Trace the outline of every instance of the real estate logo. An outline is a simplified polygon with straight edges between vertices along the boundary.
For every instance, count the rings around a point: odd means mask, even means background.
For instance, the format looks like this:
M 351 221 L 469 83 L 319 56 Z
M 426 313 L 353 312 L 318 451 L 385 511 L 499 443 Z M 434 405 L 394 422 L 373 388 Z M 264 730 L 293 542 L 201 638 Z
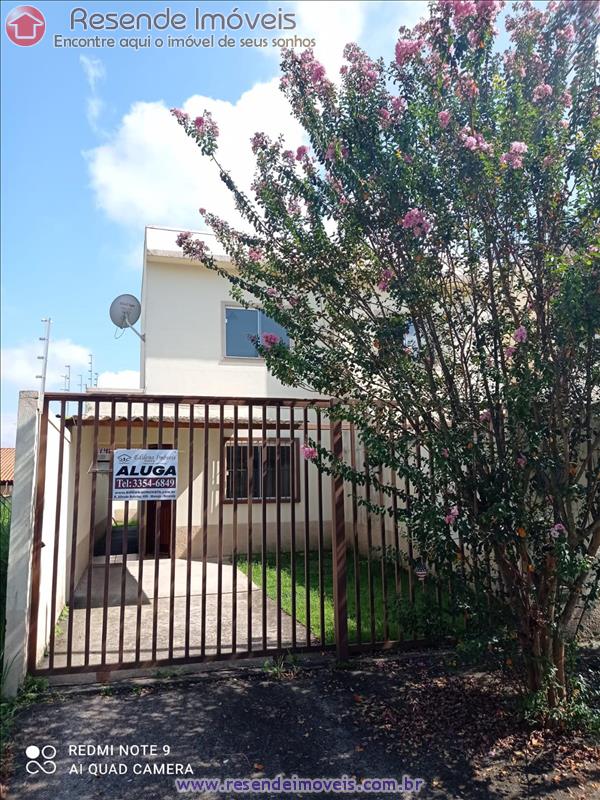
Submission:
M 6 33 L 9 39 L 15 44 L 19 46 L 31 46 L 37 44 L 45 34 L 46 24 L 44 16 L 40 10 L 32 6 L 18 6 L 11 10 L 6 18 L 5 25 Z

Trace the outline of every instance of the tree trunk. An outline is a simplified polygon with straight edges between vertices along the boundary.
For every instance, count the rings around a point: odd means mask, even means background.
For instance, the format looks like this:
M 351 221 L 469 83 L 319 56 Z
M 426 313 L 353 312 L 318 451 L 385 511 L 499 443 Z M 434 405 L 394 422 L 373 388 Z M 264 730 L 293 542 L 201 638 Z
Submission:
M 554 708 L 567 697 L 565 658 L 565 642 L 561 635 L 550 631 L 548 626 L 537 627 L 532 626 L 530 634 L 521 640 L 527 671 L 527 687 L 530 692 L 534 693 L 546 688 L 548 707 Z

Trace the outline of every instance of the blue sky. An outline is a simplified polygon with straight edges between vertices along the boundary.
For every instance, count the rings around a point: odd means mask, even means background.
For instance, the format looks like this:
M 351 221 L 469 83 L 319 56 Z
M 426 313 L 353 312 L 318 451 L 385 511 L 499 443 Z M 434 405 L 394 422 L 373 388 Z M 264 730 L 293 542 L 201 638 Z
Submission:
M 61 389 L 65 363 L 72 363 L 72 389 L 78 389 L 78 375 L 87 373 L 87 353 L 93 353 L 101 385 L 135 385 L 139 359 L 139 339 L 130 333 L 117 340 L 107 314 L 111 299 L 123 292 L 140 293 L 144 224 L 186 227 L 199 226 L 197 207 L 204 206 L 225 215 L 234 213 L 225 191 L 170 116 L 167 108 L 178 105 L 200 113 L 205 106 L 212 110 L 222 129 L 221 156 L 243 183 L 250 180 L 249 136 L 257 129 L 284 133 L 293 147 L 301 143 L 302 133 L 291 119 L 277 88 L 278 52 L 275 48 L 191 49 L 58 49 L 53 46 L 53 34 L 69 35 L 69 11 L 78 4 L 90 12 L 159 12 L 168 6 L 193 18 L 194 9 L 230 14 L 236 4 L 216 2 L 98 2 L 88 3 L 36 2 L 48 23 L 43 41 L 32 47 L 17 47 L 5 38 L 4 21 L 15 4 L 2 2 L 2 392 L 3 444 L 12 444 L 18 389 L 36 388 L 42 317 L 53 317 L 49 388 Z M 339 68 L 344 43 L 357 40 L 373 55 L 391 58 L 399 24 L 412 25 L 426 9 L 426 3 L 414 0 L 403 2 L 282 2 L 239 2 L 237 8 L 246 13 L 275 11 L 279 8 L 296 14 L 296 35 L 316 40 L 316 53 L 331 73 Z

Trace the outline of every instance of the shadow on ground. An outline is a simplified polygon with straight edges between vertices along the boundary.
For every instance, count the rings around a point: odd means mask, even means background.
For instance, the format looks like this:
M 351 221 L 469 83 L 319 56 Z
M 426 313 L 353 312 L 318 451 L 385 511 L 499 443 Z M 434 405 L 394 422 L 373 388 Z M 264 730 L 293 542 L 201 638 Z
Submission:
M 563 760 L 571 757 L 556 742 L 537 748 L 530 732 L 515 730 L 514 697 L 506 695 L 490 676 L 449 672 L 438 655 L 353 662 L 351 670 L 318 668 L 281 680 L 270 679 L 265 672 L 217 672 L 164 684 L 115 686 L 96 691 L 55 693 L 49 701 L 23 710 L 15 722 L 14 765 L 8 796 L 14 800 L 140 800 L 152 797 L 169 800 L 186 796 L 176 792 L 173 775 L 133 774 L 134 764 L 163 766 L 168 763 L 190 764 L 195 777 L 273 777 L 280 773 L 310 777 L 421 777 L 427 782 L 419 797 L 453 800 L 499 800 L 503 798 L 600 798 L 598 754 L 581 742 L 577 769 L 567 769 Z M 55 774 L 27 775 L 25 747 L 51 745 L 57 748 Z M 113 745 L 114 756 L 69 756 L 69 745 Z M 149 758 L 118 755 L 119 745 L 157 745 L 161 754 Z M 120 763 L 125 774 L 90 775 L 87 767 L 98 762 L 103 770 Z M 270 797 L 275 795 L 208 792 L 203 798 Z M 74 763 L 83 765 L 83 774 L 68 773 Z M 277 797 L 296 798 L 298 793 L 281 793 Z

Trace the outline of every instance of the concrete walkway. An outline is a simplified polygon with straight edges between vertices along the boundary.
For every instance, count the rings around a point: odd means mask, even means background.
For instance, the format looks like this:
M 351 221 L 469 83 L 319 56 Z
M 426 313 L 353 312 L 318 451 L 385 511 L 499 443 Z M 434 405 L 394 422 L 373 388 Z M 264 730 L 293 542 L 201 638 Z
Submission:
M 171 594 L 171 560 L 159 559 L 156 585 L 154 559 L 143 559 L 141 584 L 139 580 L 140 563 L 136 556 L 130 556 L 123 571 L 121 557 L 112 557 L 108 569 L 108 605 L 106 627 L 106 662 L 135 662 L 136 652 L 138 588 L 141 585 L 140 661 L 169 658 Z M 234 596 L 236 600 L 235 651 L 248 651 L 248 577 L 237 568 L 235 572 L 237 584 L 234 595 L 234 571 L 231 564 L 222 564 L 220 653 L 233 652 L 234 626 Z M 103 607 L 106 568 L 103 558 L 95 558 L 91 570 L 91 581 L 89 667 L 99 666 L 102 660 Z M 186 629 L 187 560 L 175 559 L 174 566 L 173 630 L 173 658 L 185 656 Z M 190 597 L 189 656 L 201 656 L 202 629 L 202 562 L 192 561 L 190 567 Z M 86 570 L 77 587 L 72 611 L 73 626 L 72 667 L 85 664 L 85 635 L 87 611 L 88 571 Z M 218 564 L 207 562 L 206 593 L 205 655 L 217 654 L 218 588 Z M 252 650 L 262 650 L 263 602 L 261 589 L 252 582 L 250 590 Z M 267 648 L 277 647 L 277 605 L 267 597 L 265 607 Z M 60 623 L 60 634 L 56 637 L 54 667 L 67 665 L 68 623 L 66 619 Z M 293 622 L 290 615 L 281 611 L 281 647 L 291 647 Z M 306 644 L 306 628 L 296 621 L 296 636 L 299 644 Z M 121 598 L 124 577 L 124 603 L 123 626 L 121 635 Z M 155 609 L 156 613 L 156 645 L 153 649 L 153 630 Z M 46 657 L 38 666 L 47 667 L 49 661 Z M 123 652 L 120 660 L 120 638 Z

